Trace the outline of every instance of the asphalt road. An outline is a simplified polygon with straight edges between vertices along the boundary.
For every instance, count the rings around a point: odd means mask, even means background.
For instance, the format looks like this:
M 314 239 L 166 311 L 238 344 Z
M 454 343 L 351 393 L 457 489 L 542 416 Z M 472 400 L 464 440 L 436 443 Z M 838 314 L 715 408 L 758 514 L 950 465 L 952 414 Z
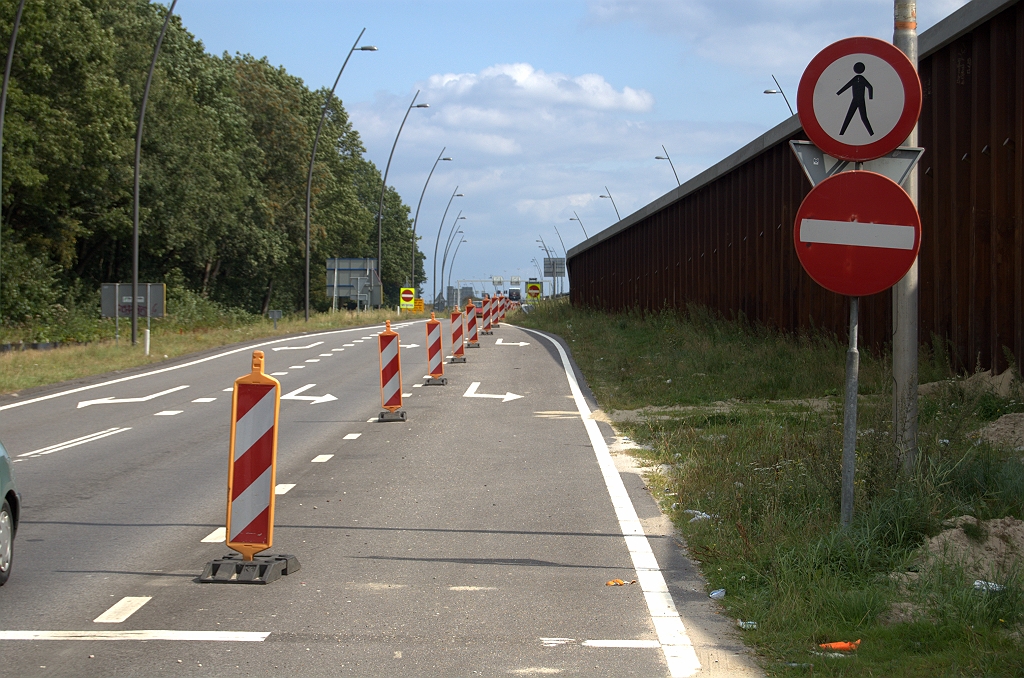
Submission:
M 571 675 L 618 676 L 756 675 L 730 621 L 717 613 L 677 539 L 626 456 L 609 455 L 612 430 L 588 416 L 596 405 L 559 341 L 505 324 L 468 352 L 468 364 L 446 365 L 447 386 L 419 386 L 426 371 L 425 326 L 419 321 L 394 326 L 401 334 L 406 423 L 381 423 L 376 327 L 317 333 L 220 349 L 146 370 L 116 374 L 0 398 L 0 435 L 11 452 L 24 504 L 11 581 L 0 590 L 0 674 L 13 676 L 246 675 L 356 676 Z M 302 569 L 266 586 L 198 583 L 204 564 L 227 553 L 223 538 L 232 382 L 248 372 L 254 347 L 265 352 L 267 370 L 283 383 L 279 435 L 274 552 L 297 555 Z M 606 587 L 613 578 L 637 584 Z

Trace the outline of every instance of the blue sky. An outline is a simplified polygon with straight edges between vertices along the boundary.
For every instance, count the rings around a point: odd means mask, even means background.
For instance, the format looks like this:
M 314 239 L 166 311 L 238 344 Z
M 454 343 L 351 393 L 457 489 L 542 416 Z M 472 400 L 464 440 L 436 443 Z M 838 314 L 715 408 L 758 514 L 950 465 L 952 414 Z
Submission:
M 676 186 L 669 163 L 653 159 L 665 145 L 683 182 L 789 116 L 782 97 L 763 94 L 776 75 L 793 104 L 803 66 L 824 46 L 844 36 L 867 35 L 891 40 L 893 0 L 550 0 L 546 2 L 366 0 L 179 0 L 176 10 L 185 25 L 213 53 L 250 53 L 282 66 L 312 87 L 330 86 L 360 29 L 367 27 L 362 43 L 379 46 L 379 51 L 354 54 L 337 89 L 372 159 L 382 170 L 404 112 L 417 88 L 429 109 L 413 111 L 399 141 L 388 179 L 414 211 L 429 170 L 443 146 L 454 161 L 439 164 L 426 192 L 417 228 L 429 275 L 441 216 L 456 186 L 466 197 L 454 199 L 440 247 L 459 209 L 465 234 L 451 277 L 464 279 L 537 275 L 530 259 L 543 257 L 535 241 L 539 236 L 563 253 L 555 227 L 568 249 L 585 238 L 577 222 L 568 220 L 576 210 L 590 236 L 617 221 L 611 202 L 598 196 L 608 187 L 623 218 Z M 924 30 L 963 4 L 963 0 L 919 2 L 919 30 Z

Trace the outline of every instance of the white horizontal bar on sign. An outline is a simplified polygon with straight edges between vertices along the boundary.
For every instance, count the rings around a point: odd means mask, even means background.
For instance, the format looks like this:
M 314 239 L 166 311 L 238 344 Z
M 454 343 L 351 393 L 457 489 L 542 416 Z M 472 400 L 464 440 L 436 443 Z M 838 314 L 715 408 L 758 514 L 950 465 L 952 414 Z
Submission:
M 911 226 L 810 219 L 802 219 L 800 227 L 800 242 L 873 247 L 890 249 L 913 250 L 916 229 Z
M 127 631 L 0 631 L 0 640 L 142 640 L 212 641 L 263 642 L 271 632 L 186 631 L 176 630 L 131 630 Z

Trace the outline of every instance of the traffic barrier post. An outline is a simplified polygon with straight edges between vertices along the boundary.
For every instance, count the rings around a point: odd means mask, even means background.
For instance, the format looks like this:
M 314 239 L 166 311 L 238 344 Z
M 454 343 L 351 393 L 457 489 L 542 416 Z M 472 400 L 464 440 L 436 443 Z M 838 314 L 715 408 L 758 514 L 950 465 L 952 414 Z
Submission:
M 426 343 L 428 362 L 428 374 L 424 385 L 438 385 L 443 386 L 447 384 L 447 380 L 444 376 L 442 334 L 440 321 L 436 320 L 435 313 L 431 312 L 431 318 L 426 324 Z
M 478 333 L 478 326 L 476 312 L 476 308 L 473 304 L 472 299 L 468 299 L 465 314 L 467 327 L 466 331 L 467 337 L 467 348 L 480 348 Z
M 491 300 L 491 325 L 492 329 L 499 328 L 500 326 L 500 295 L 495 295 Z
M 491 328 L 492 326 L 491 320 L 492 318 L 491 314 L 493 305 L 491 298 L 485 298 L 481 300 L 482 316 L 482 328 L 479 334 L 486 335 L 492 335 L 493 333 Z
M 449 363 L 466 363 L 464 340 L 463 315 L 457 305 L 451 315 L 451 324 L 453 353 Z
M 381 400 L 384 411 L 380 412 L 378 422 L 395 421 L 406 421 L 407 413 L 402 409 L 402 385 L 400 359 L 400 341 L 398 333 L 391 330 L 390 321 L 386 321 L 386 329 L 378 335 L 381 383 Z
M 229 442 L 228 486 L 226 522 L 226 545 L 237 552 L 209 562 L 200 577 L 199 582 L 265 584 L 301 569 L 297 557 L 290 555 L 256 555 L 270 548 L 273 542 L 277 445 L 281 387 L 278 381 L 264 372 L 264 352 L 255 350 L 252 355 L 252 372 L 234 381 Z

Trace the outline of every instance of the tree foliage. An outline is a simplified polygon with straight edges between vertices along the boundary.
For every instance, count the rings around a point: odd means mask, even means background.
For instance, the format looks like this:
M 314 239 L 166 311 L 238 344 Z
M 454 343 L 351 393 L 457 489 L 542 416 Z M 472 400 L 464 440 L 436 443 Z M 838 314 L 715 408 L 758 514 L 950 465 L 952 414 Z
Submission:
M 333 256 L 376 256 L 381 172 L 364 157 L 365 149 L 340 100 L 323 89 L 312 91 L 298 78 L 252 55 L 212 55 L 173 17 L 159 56 L 147 108 L 142 141 L 140 193 L 140 280 L 174 284 L 225 306 L 258 313 L 270 308 L 301 309 L 305 296 L 305 191 L 314 135 L 325 103 L 327 109 L 314 166 L 311 200 L 311 300 L 315 308 L 325 308 L 323 261 Z M 143 0 L 33 0 L 26 4 L 14 57 L 4 134 L 0 316 L 8 325 L 40 317 L 71 294 L 94 301 L 100 283 L 132 279 L 132 192 L 135 133 L 145 80 L 166 7 Z M 407 283 L 414 250 L 409 209 L 389 186 L 383 217 L 385 303 L 396 303 L 398 287 Z M 17 0 L 0 0 L 0 43 L 10 35 Z M 423 255 L 416 250 L 416 283 L 423 282 Z

